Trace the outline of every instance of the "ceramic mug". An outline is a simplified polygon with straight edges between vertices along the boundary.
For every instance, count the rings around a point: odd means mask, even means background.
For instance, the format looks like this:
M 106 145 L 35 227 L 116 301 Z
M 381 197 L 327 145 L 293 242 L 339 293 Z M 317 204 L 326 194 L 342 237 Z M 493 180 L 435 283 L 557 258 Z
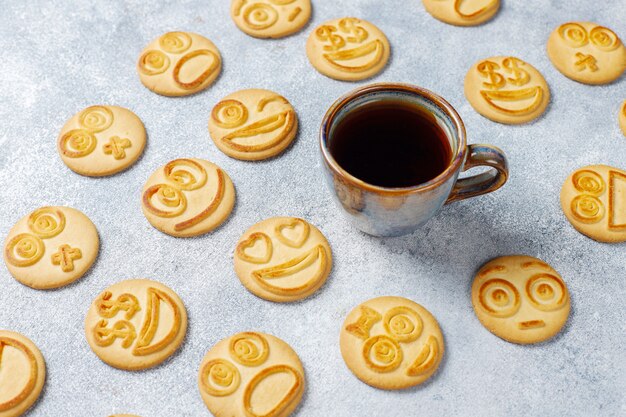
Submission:
M 326 176 L 337 199 L 356 227 L 366 233 L 377 236 L 396 236 L 411 233 L 428 220 L 445 204 L 498 190 L 508 179 L 508 165 L 504 153 L 495 146 L 477 144 L 467 145 L 465 127 L 459 115 L 449 103 L 431 91 L 413 85 L 390 83 L 378 83 L 356 89 L 334 102 L 325 115 L 321 125 L 320 138 L 321 151 Z M 337 163 L 330 150 L 335 128 L 344 117 L 367 103 L 380 100 L 403 101 L 418 106 L 438 119 L 439 124 L 444 128 L 452 150 L 452 158 L 446 169 L 432 180 L 411 187 L 389 188 L 369 184 L 350 174 Z M 491 167 L 485 172 L 457 180 L 459 173 L 478 166 Z

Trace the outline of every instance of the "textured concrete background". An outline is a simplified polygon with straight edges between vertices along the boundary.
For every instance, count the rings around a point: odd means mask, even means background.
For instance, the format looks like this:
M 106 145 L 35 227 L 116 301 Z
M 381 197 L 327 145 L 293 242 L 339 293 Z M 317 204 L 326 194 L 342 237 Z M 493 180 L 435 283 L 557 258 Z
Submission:
M 626 169 L 626 139 L 620 133 L 616 118 L 619 104 L 626 98 L 626 76 L 611 85 L 596 87 L 575 83 L 554 70 L 545 53 L 546 38 L 555 27 L 568 20 L 591 20 L 610 27 L 626 39 L 626 8 L 623 1 L 505 0 L 495 20 L 476 28 L 456 28 L 428 16 L 419 0 L 315 0 L 313 20 L 302 32 L 281 41 L 256 40 L 238 30 L 229 17 L 229 0 L 159 2 L 121 1 L 0 0 L 0 233 L 2 240 L 16 220 L 42 205 L 69 205 L 84 211 L 98 227 L 102 242 L 100 256 L 91 272 L 71 286 L 56 291 L 36 291 L 19 284 L 0 266 L 0 327 L 24 333 L 35 341 L 45 356 L 49 374 L 42 398 L 30 414 L 34 416 L 106 416 L 114 412 L 136 413 L 144 417 L 209 415 L 197 391 L 196 375 L 203 354 L 218 340 L 240 330 L 256 329 L 277 335 L 292 345 L 304 362 L 308 387 L 297 416 L 520 415 L 626 415 L 626 353 L 626 246 L 599 244 L 577 233 L 563 217 L 558 198 L 561 184 L 571 171 L 586 164 L 605 163 Z M 393 49 L 390 65 L 372 81 L 402 81 L 424 86 L 446 97 L 465 119 L 470 142 L 489 142 L 504 149 L 510 159 L 511 179 L 499 192 L 449 206 L 417 233 L 400 238 L 383 239 L 368 237 L 351 228 L 334 205 L 321 175 L 316 134 L 324 111 L 335 98 L 359 85 L 326 79 L 309 66 L 304 45 L 309 32 L 324 20 L 347 15 L 371 20 L 387 34 Z M 359 382 L 344 365 L 338 346 L 338 329 L 348 311 L 365 299 L 385 294 L 406 296 L 422 304 L 438 318 L 446 341 L 446 356 L 437 375 L 421 387 L 400 392 L 383 392 Z M 142 372 L 122 372 L 105 365 L 91 352 L 83 334 L 83 317 L 92 299 L 109 284 L 131 277 L 150 277 L 171 286 L 185 301 L 190 317 L 189 334 L 180 352 L 158 368 Z M 473 314 L 469 294 L 474 271 L 491 257 L 514 253 L 538 256 L 560 271 L 571 291 L 573 310 L 564 331 L 550 342 L 528 347 L 506 343 L 484 329 Z M 336 265 L 327 283 L 315 296 L 300 303 L 280 305 L 260 300 L 243 289 L 232 268 L 232 251 L 239 236 L 251 224 L 272 215 L 304 216 L 329 237 Z M 238 203 L 229 221 L 214 233 L 193 239 L 175 239 L 152 229 L 140 211 L 140 189 L 151 172 L 176 157 L 205 157 L 227 170 L 237 187 Z M 220 98 L 239 88 L 270 88 L 290 99 L 299 114 L 301 130 L 293 146 L 277 159 L 258 163 L 239 162 L 220 153 L 207 135 L 209 110 Z M 129 171 L 104 179 L 84 178 L 69 171 L 57 154 L 55 142 L 62 125 L 74 113 L 92 104 L 115 104 L 133 109 L 144 121 L 150 138 L 144 156 Z M 463 97 L 464 72 L 478 59 L 501 54 L 517 56 L 539 68 L 551 87 L 552 102 L 544 116 L 528 126 L 504 126 L 478 116 Z M 214 41 L 223 55 L 224 71 L 213 87 L 195 96 L 178 99 L 156 96 L 141 85 L 135 70 L 136 58 L 150 40 L 168 30 L 195 31 Z

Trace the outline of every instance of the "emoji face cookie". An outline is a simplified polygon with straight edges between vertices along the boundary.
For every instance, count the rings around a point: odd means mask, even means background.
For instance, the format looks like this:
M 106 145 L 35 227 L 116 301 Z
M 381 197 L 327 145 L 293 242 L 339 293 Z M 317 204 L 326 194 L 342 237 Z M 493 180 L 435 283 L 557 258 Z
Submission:
M 626 136 L 626 99 L 621 105 L 618 117 L 619 124 L 622 131 L 625 136 Z
M 114 174 L 127 168 L 135 162 L 142 153 L 146 142 L 146 134 L 144 126 L 140 119 L 131 111 L 117 106 L 98 106 L 89 107 L 76 114 L 65 124 L 60 133 L 58 141 L 58 151 L 64 163 L 71 169 L 79 174 L 89 176 L 102 176 Z
M 550 99 L 550 94 L 548 86 L 543 76 L 531 65 L 517 58 L 498 56 L 479 61 L 471 67 L 466 76 L 464 86 L 466 97 L 475 110 L 485 117 L 497 122 L 511 124 L 526 123 L 538 117 L 545 111 Z
M 438 368 L 444 353 L 444 344 L 443 337 L 436 319 L 422 306 L 410 300 L 400 297 L 386 296 L 369 300 L 353 309 L 346 318 L 340 332 L 340 346 L 342 355 L 349 369 L 362 381 L 374 387 L 390 390 L 402 389 L 421 384 L 432 376 Z
M 464 26 L 472 26 L 481 24 L 490 19 L 496 14 L 500 6 L 500 0 L 422 0 L 427 11 L 434 17 L 439 20 L 453 25 Z
M 22 415 L 35 403 L 41 392 L 45 382 L 46 367 L 42 354 L 32 341 L 21 334 L 5 330 L 0 330 L 0 417 L 16 417 Z
M 329 275 L 332 265 L 331 249 L 326 239 L 317 228 L 302 219 L 287 217 L 276 217 L 259 222 L 246 231 L 237 245 L 234 256 L 235 271 L 244 286 L 255 295 L 270 301 L 287 302 L 306 298 L 322 286 Z
M 575 229 L 581 233 L 597 241 L 611 243 L 626 241 L 626 171 L 604 165 L 595 165 L 581 168 L 577 170 L 568 177 L 563 185 L 560 196 L 562 209 L 566 217 Z
M 355 81 L 362 80 L 373 76 L 381 71 L 385 66 L 390 56 L 390 47 L 386 36 L 374 25 L 366 21 L 354 18 L 349 17 L 328 21 L 314 30 L 309 37 L 306 46 L 307 54 L 311 63 L 318 71 L 327 76 L 338 80 Z
M 472 303 L 478 319 L 490 332 L 507 341 L 522 344 L 529 344 L 544 341 L 553 337 L 561 330 L 568 318 L 570 309 L 570 301 L 567 288 L 560 275 L 551 267 L 539 259 L 528 256 L 517 255 L 496 258 L 484 265 L 478 272 L 472 285 Z
M 81 212 L 73 208 L 56 206 L 39 208 L 18 221 L 10 231 L 5 241 L 4 252 L 4 259 L 8 269 L 15 279 L 23 284 L 36 289 L 48 289 L 64 286 L 82 277 L 95 261 L 99 250 L 99 238 L 95 225 Z
M 609 83 L 619 78 L 626 68 L 626 49 L 618 36 L 611 30 L 593 23 L 585 22 L 569 22 L 560 26 L 552 32 L 548 40 L 547 47 L 548 56 L 555 67 L 566 76 L 574 80 L 588 84 L 604 84 Z
M 144 49 L 137 63 L 137 68 L 141 82 L 149 89 L 159 94 L 167 96 L 184 96 L 196 93 L 210 86 L 218 76 L 221 71 L 221 57 L 217 48 L 211 41 L 200 35 L 194 33 L 180 32 L 169 32 L 154 40 Z
M 238 28 L 249 35 L 260 38 L 279 38 L 287 36 L 298 31 L 309 21 L 311 13 L 311 4 L 310 0 L 232 0 L 231 7 L 231 16 Z
M 245 332 L 236 334 L 219 342 L 208 351 L 201 363 L 198 378 L 198 384 L 201 396 L 207 407 L 215 417 L 231 417 L 236 416 L 259 417 L 263 416 L 286 417 L 294 411 L 300 402 L 305 388 L 304 370 L 298 356 L 289 345 L 274 336 L 262 333 Z
M 268 158 L 276 155 L 283 151 L 292 141 L 296 136 L 298 125 L 295 111 L 289 102 L 283 97 L 271 91 L 255 89 L 237 91 L 226 97 L 213 108 L 208 124 L 211 137 L 220 150 L 231 157 L 244 160 L 256 160 Z
M 187 314 L 183 303 L 176 293 L 166 286 L 158 282 L 145 279 L 131 279 L 114 284 L 101 293 L 92 303 L 85 318 L 85 334 L 90 347 L 102 361 L 114 367 L 126 370 L 146 369 L 158 365 L 174 353 L 181 344 L 185 336 L 187 327 Z
M 142 207 L 144 215 L 153 226 L 164 233 L 178 237 L 184 237 L 195 236 L 206 233 L 214 229 L 224 222 L 230 214 L 234 206 L 235 192 L 232 182 L 226 172 L 213 163 L 203 160 L 190 158 L 173 160 L 153 173 L 145 184 L 142 194 Z

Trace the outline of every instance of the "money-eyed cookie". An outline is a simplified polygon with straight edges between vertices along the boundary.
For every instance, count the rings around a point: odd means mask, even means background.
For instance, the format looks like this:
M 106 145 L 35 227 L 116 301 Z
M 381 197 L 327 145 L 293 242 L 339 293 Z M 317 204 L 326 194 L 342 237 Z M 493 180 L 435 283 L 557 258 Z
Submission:
M 37 400 L 45 383 L 46 368 L 44 359 L 39 349 L 30 339 L 18 333 L 0 329 L 0 417 L 16 417 L 25 413 Z
M 179 348 L 185 336 L 187 327 L 187 314 L 183 302 L 173 290 L 161 283 L 146 279 L 132 279 L 119 282 L 109 287 L 97 296 L 90 306 L 85 319 L 85 334 L 90 347 L 102 361 L 116 368 L 127 370 L 138 370 L 154 367 L 168 358 Z
M 305 298 L 317 291 L 325 282 L 331 270 L 332 264 L 331 249 L 324 235 L 314 226 L 302 219 L 289 217 L 274 217 L 255 224 L 245 232 L 237 244 L 234 255 L 234 263 L 235 271 L 244 286 L 254 294 L 267 300 L 278 302 L 289 302 Z
M 208 351 L 201 363 L 198 376 L 198 384 L 201 396 L 207 407 L 215 417 L 250 417 L 257 416 L 286 417 L 296 409 L 302 398 L 305 387 L 304 371 L 298 356 L 289 345 L 277 337 L 267 334 L 255 332 L 242 332 L 234 335 L 219 342 Z
M 444 353 L 444 340 L 437 321 L 430 312 L 420 305 L 406 298 L 393 296 L 385 296 L 369 300 L 356 307 L 347 315 L 340 332 L 340 348 L 345 363 L 357 378 L 374 387 L 390 390 L 402 389 L 421 384 L 432 376 L 438 368 Z
M 232 0 L 231 5 L 231 16 L 238 28 L 249 35 L 260 38 L 279 38 L 287 36 L 300 30 L 309 21 L 311 14 L 311 4 L 310 0 Z
M 11 229 L 5 241 L 4 252 L 4 260 L 9 271 L 15 279 L 23 284 L 36 289 L 44 289 L 57 288 L 68 284 L 82 277 L 89 269 L 97 258 L 99 247 L 99 238 L 96 228 L 89 218 L 81 212 L 73 208 L 55 206 L 53 207 L 42 207 L 23 217 Z
M 561 25 L 552 32 L 547 43 L 547 53 L 554 66 L 566 76 L 581 83 L 592 84 L 604 84 L 609 83 L 619 78 L 626 69 L 626 49 L 617 34 L 608 28 L 589 22 L 570 22 Z
M 63 126 L 58 139 L 58 150 L 62 160 L 69 168 L 79 174 L 89 176 L 104 176 L 114 174 L 127 168 L 135 162 L 142 154 L 146 141 L 146 133 L 142 121 L 130 110 L 118 106 L 98 105 L 89 107 L 76 114 Z
M 185 32 L 169 32 L 150 42 L 142 52 L 137 63 L 137 69 L 141 82 L 149 89 L 159 94 L 167 96 L 184 96 L 196 93 L 210 86 L 218 76 L 221 71 L 221 56 L 216 46 L 208 39 L 198 34 Z
M 497 12 L 500 6 L 500 0 L 422 0 L 427 11 L 435 18 L 446 23 L 459 26 L 470 26 L 479 25 L 491 19 Z
M 189 158 L 173 160 L 157 170 L 151 175 L 144 186 L 142 193 L 142 209 L 145 216 L 154 227 L 164 233 L 177 237 L 186 237 L 195 236 L 206 233 L 216 228 L 226 220 L 234 207 L 235 197 L 235 189 L 229 176 L 218 166 L 205 160 Z
M 307 41 L 306 50 L 310 63 L 321 73 L 336 80 L 357 81 L 372 77 L 381 71 L 385 66 L 390 56 L 390 45 L 384 33 L 370 22 L 350 17 L 327 21 L 315 29 L 310 35 Z
M 573 227 L 581 233 L 597 241 L 611 243 L 626 241 L 626 171 L 604 165 L 585 166 L 575 171 L 567 178 L 562 187 L 560 197 L 562 210 Z
M 498 56 L 481 60 L 474 64 L 467 73 L 464 84 L 465 96 L 476 111 L 482 115 L 496 122 L 511 124 L 526 123 L 538 117 L 545 111 L 550 99 L 550 94 L 548 86 L 543 76 L 531 65 L 515 57 Z
M 472 285 L 471 298 L 475 313 L 479 320 L 490 332 L 507 341 L 522 344 L 531 344 L 547 340 L 556 335 L 566 323 L 570 310 L 570 300 L 567 288 L 561 277 L 551 266 L 534 257 L 518 255 L 496 258 L 483 265 L 477 274 Z
M 619 111 L 618 117 L 618 121 L 621 129 L 624 135 L 626 136 L 626 99 L 622 104 Z
M 291 104 L 283 97 L 271 91 L 258 89 L 249 89 L 235 92 L 226 97 L 214 106 L 208 124 L 210 135 L 218 148 L 227 155 L 241 160 L 259 160 L 274 156 L 282 152 L 295 138 L 298 128 L 298 123 L 295 111 Z

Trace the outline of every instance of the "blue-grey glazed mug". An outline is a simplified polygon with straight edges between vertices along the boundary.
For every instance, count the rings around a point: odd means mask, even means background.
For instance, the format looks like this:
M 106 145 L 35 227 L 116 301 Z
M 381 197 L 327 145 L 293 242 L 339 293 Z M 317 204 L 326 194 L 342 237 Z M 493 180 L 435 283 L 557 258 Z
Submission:
M 504 153 L 494 146 L 475 144 L 467 146 L 465 127 L 459 115 L 449 103 L 439 96 L 425 89 L 413 85 L 390 83 L 377 83 L 356 89 L 335 101 L 324 116 L 320 133 L 320 145 L 326 177 L 337 199 L 356 227 L 366 233 L 377 236 L 397 236 L 411 233 L 428 220 L 445 204 L 495 191 L 505 184 L 508 177 L 508 165 Z M 433 115 L 444 130 L 452 150 L 452 156 L 447 168 L 435 178 L 427 182 L 410 187 L 390 188 L 369 184 L 351 175 L 338 164 L 330 151 L 335 129 L 344 117 L 364 105 L 383 100 L 405 101 Z M 457 180 L 459 173 L 478 166 L 491 167 L 485 172 Z

